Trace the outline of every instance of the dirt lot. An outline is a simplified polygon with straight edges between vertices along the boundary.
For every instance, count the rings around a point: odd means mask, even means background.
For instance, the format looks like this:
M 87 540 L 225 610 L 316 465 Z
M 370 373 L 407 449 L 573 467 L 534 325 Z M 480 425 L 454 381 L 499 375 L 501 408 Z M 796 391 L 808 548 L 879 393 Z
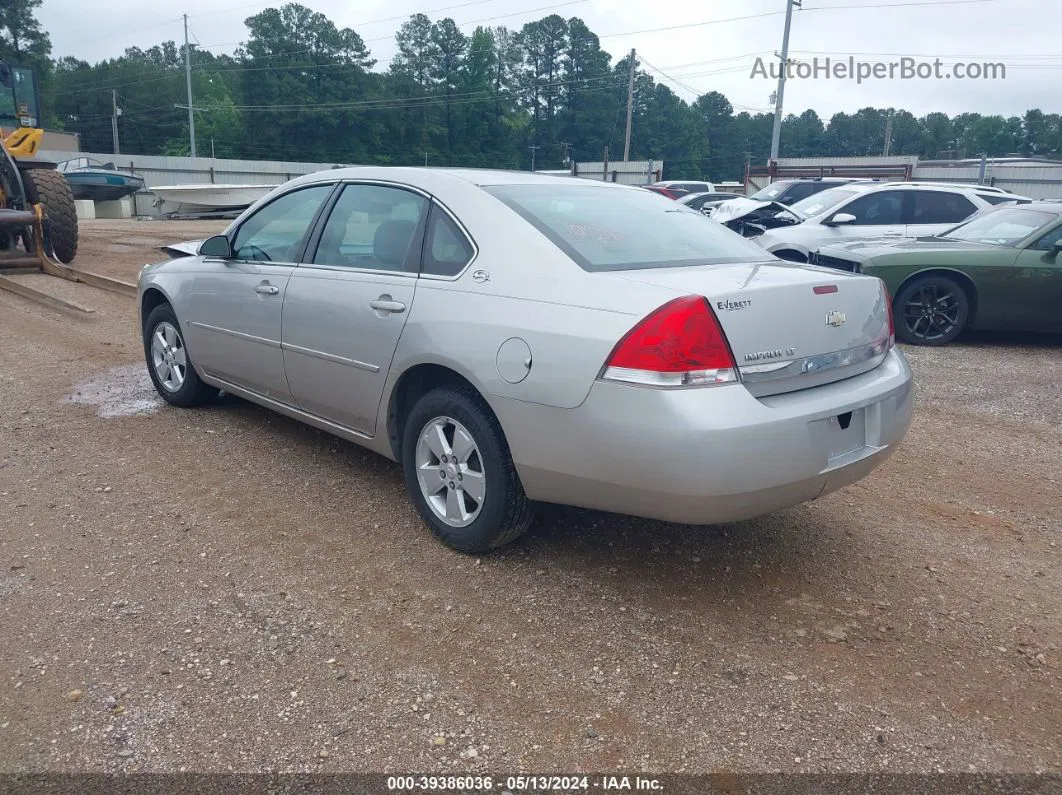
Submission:
M 544 508 L 532 533 L 510 550 L 477 560 L 450 552 L 428 536 L 407 499 L 395 464 L 234 398 L 198 411 L 161 407 L 144 373 L 133 299 L 40 276 L 44 288 L 98 309 L 96 316 L 74 319 L 0 291 L 0 770 L 85 770 L 638 771 L 1062 771 L 1062 341 L 980 337 L 943 351 L 908 350 L 919 380 L 918 416 L 906 442 L 888 464 L 855 487 L 757 521 L 714 528 L 688 528 L 558 507 Z M 220 224 L 97 221 L 84 224 L 80 267 L 134 279 L 140 264 L 163 257 L 153 245 L 207 235 Z

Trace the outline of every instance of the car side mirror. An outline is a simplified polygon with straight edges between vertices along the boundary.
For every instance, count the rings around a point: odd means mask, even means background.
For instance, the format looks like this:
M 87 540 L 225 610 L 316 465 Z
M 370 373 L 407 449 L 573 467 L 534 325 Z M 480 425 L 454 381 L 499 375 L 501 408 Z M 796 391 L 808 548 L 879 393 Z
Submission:
M 829 225 L 838 225 L 851 223 L 856 220 L 855 216 L 849 213 L 838 213 L 831 218 L 828 222 Z
M 1056 257 L 1060 254 L 1062 254 L 1062 239 L 1060 239 L 1055 241 L 1049 251 L 1052 256 Z
M 224 235 L 216 235 L 205 240 L 200 246 L 198 252 L 199 256 L 220 258 L 228 260 L 234 258 L 234 252 L 230 240 Z

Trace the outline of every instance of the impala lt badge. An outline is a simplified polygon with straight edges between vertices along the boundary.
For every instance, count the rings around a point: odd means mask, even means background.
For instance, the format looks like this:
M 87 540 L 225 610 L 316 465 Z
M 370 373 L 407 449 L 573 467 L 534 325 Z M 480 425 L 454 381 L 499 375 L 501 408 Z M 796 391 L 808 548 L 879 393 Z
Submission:
M 846 322 L 846 316 L 843 312 L 833 311 L 826 315 L 826 325 L 837 327 L 839 327 Z

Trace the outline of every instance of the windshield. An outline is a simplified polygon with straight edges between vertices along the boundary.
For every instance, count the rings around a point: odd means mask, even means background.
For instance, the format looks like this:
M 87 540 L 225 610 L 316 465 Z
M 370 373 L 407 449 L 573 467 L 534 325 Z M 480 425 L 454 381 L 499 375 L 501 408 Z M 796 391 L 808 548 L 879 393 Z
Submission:
M 487 186 L 486 191 L 502 201 L 540 231 L 585 270 L 592 272 L 743 262 L 761 262 L 770 257 L 763 249 L 698 212 L 638 189 L 623 190 L 594 186 L 526 185 Z
M 845 187 L 836 187 L 819 192 L 793 204 L 792 208 L 810 218 L 830 210 L 844 201 L 856 195 L 858 191 Z
M 1014 208 L 1003 208 L 970 220 L 945 232 L 940 236 L 947 239 L 1012 247 L 1044 226 L 1057 220 L 1059 216 L 1051 212 Z
M 776 199 L 793 183 L 789 182 L 774 182 L 761 189 L 749 198 L 760 201 L 772 201 Z

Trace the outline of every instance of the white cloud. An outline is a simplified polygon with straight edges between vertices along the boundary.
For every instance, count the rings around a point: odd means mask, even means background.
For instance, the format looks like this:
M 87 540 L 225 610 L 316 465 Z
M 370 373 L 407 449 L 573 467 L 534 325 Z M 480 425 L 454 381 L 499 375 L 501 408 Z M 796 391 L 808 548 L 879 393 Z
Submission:
M 804 0 L 805 9 L 794 13 L 790 55 L 810 60 L 817 53 L 831 53 L 831 57 L 891 61 L 905 55 L 931 59 L 1006 63 L 1007 78 L 999 81 L 915 80 L 854 81 L 794 80 L 787 82 L 785 112 L 797 114 L 810 107 L 826 118 L 839 111 L 851 112 L 865 106 L 905 108 L 920 116 L 933 111 L 1018 115 L 1035 106 L 1049 112 L 1060 112 L 1057 88 L 1062 77 L 1062 58 L 1057 43 L 1062 4 L 1057 0 L 987 0 L 975 3 L 934 5 L 935 0 L 897 8 L 872 0 Z M 582 0 L 556 7 L 556 14 L 581 17 L 602 39 L 602 46 L 618 59 L 633 46 L 649 62 L 695 92 L 721 91 L 738 107 L 767 109 L 774 82 L 750 76 L 757 53 L 768 59 L 781 47 L 784 0 L 657 0 L 651 4 L 636 0 Z M 190 31 L 203 46 L 246 39 L 245 17 L 279 2 L 238 3 L 234 8 L 218 8 L 218 0 L 185 0 L 180 4 L 126 0 L 96 0 L 87 14 L 83 0 L 46 0 L 38 15 L 52 38 L 54 56 L 73 55 L 91 61 L 119 55 L 128 46 L 146 47 L 165 39 L 183 40 L 181 13 L 188 12 Z M 539 10 L 552 0 L 438 0 L 427 6 L 408 0 L 366 0 L 355 5 L 346 0 L 306 0 L 304 4 L 327 15 L 341 26 L 352 26 L 368 41 L 373 57 L 385 61 L 395 52 L 392 35 L 401 20 L 364 23 L 424 11 L 434 18 L 450 15 L 470 32 L 478 19 L 517 14 L 483 23 L 517 27 L 550 12 Z M 772 16 L 651 33 L 627 32 L 773 13 Z M 695 94 L 655 73 L 655 77 L 689 100 Z M 859 5 L 854 9 L 813 10 L 832 5 Z M 431 14 L 433 8 L 463 5 L 468 6 Z M 862 55 L 858 53 L 892 53 L 896 55 Z

